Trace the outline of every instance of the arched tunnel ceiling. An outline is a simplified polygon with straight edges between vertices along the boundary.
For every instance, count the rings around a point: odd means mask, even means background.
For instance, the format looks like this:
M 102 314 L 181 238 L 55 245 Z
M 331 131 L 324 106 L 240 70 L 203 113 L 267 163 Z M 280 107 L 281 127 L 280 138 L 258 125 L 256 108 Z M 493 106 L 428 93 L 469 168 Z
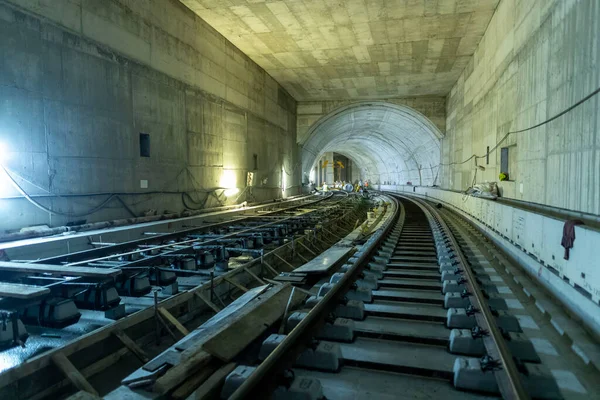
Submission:
M 302 157 L 303 173 L 306 178 L 317 160 L 327 152 L 337 152 L 353 159 L 362 171 L 365 178 L 375 182 L 403 182 L 410 181 L 416 184 L 432 184 L 440 161 L 440 140 L 443 135 L 428 119 L 416 111 L 407 107 L 381 102 L 356 103 L 355 104 L 341 108 L 322 118 L 310 129 L 308 138 L 303 147 Z

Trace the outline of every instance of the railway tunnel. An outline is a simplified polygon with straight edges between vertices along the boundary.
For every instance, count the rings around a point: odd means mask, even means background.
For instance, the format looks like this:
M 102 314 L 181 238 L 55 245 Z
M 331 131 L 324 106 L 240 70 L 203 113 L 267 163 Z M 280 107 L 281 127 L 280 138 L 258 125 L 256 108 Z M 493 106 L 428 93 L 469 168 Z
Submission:
M 599 101 L 600 1 L 586 0 L 0 0 L 0 398 L 29 399 L 197 399 L 500 398 L 586 399 L 598 397 L 600 361 L 600 264 L 595 250 L 600 242 L 600 170 Z
M 440 142 L 443 135 L 435 125 L 419 112 L 409 107 L 384 102 L 358 103 L 339 108 L 315 122 L 306 135 L 306 140 L 302 146 L 302 167 L 305 179 L 310 179 L 310 174 L 315 174 L 317 168 L 322 169 L 325 153 L 335 151 L 348 157 L 354 161 L 360 171 L 357 175 L 376 184 L 398 184 L 402 182 L 414 182 L 420 186 L 433 186 L 440 162 Z

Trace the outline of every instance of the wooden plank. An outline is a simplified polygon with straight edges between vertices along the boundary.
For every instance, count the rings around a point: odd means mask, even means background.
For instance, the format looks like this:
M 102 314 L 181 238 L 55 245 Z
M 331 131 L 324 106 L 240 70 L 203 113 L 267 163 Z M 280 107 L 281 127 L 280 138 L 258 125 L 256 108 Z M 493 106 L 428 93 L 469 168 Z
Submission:
M 287 282 L 291 284 L 302 284 L 306 283 L 306 276 L 300 276 L 284 275 L 280 275 L 275 277 L 274 276 L 273 280 L 281 282 Z
M 265 285 L 266 283 L 249 269 L 249 268 L 244 267 L 243 269 L 251 276 L 256 280 L 262 285 Z
M 134 313 L 126 317 L 84 335 L 60 348 L 55 349 L 33 358 L 26 363 L 23 363 L 0 374 L 0 388 L 4 387 L 16 381 L 36 373 L 41 369 L 52 364 L 52 356 L 57 353 L 60 352 L 68 356 L 78 351 L 81 351 L 112 336 L 112 332 L 116 329 L 124 330 L 142 323 L 155 316 L 154 307 L 149 307 Z M 191 300 L 195 291 L 202 290 L 207 290 L 210 286 L 210 280 L 190 290 L 182 292 L 176 295 L 161 301 L 159 304 L 166 309 L 172 309 Z M 225 276 L 234 276 L 242 271 L 237 269 L 227 273 Z M 223 275 L 215 279 L 215 284 L 223 280 Z
M 117 269 L 109 268 L 79 267 L 70 267 L 58 265 L 21 263 L 2 261 L 4 262 L 0 262 L 0 271 L 16 273 L 43 273 L 57 275 L 77 276 L 96 277 L 112 277 L 121 274 L 121 270 Z
M 148 363 L 149 359 L 145 352 L 128 336 L 122 331 L 117 329 L 113 333 L 138 359 L 144 363 Z
M 85 391 L 80 391 L 68 397 L 66 400 L 94 400 L 99 399 L 101 398 Z
M 302 273 L 312 273 L 317 274 L 327 273 L 341 262 L 345 261 L 353 251 L 355 249 L 351 247 L 337 247 L 337 246 L 329 249 L 319 255 L 309 262 L 298 268 L 293 272 Z
M 216 372 L 216 368 L 212 367 L 212 364 L 201 369 L 198 373 L 193 375 L 182 384 L 172 393 L 169 396 L 170 399 L 180 400 L 186 399 L 201 385 Z
M 188 376 L 196 373 L 209 363 L 212 359 L 212 356 L 208 353 L 204 351 L 200 351 L 177 365 L 169 369 L 164 375 L 157 379 L 154 385 L 153 391 L 163 394 L 167 393 L 186 380 Z
M 213 374 L 197 389 L 193 393 L 193 399 L 199 399 L 218 398 L 218 394 L 227 376 L 236 368 L 237 364 L 232 362 L 227 364 L 220 368 Z
M 0 282 L 0 297 L 9 298 L 25 299 L 29 299 L 40 296 L 45 295 L 50 293 L 50 289 L 43 287 L 32 285 L 13 283 Z
M 52 358 L 53 361 L 57 366 L 69 379 L 74 385 L 77 389 L 82 390 L 97 396 L 99 395 L 98 393 L 91 385 L 81 373 L 76 369 L 70 361 L 64 354 L 59 352 L 53 355 Z
M 84 377 L 88 378 L 112 366 L 122 357 L 130 353 L 127 348 L 123 348 L 82 369 L 81 372 Z M 47 387 L 43 390 L 37 393 L 27 400 L 43 400 L 49 398 L 58 390 L 65 387 L 70 384 L 70 380 L 68 379 L 62 380 L 51 386 Z
M 271 324 L 281 318 L 290 297 L 291 288 L 288 284 L 275 287 L 263 287 L 252 289 L 237 299 L 219 314 L 214 316 L 167 351 L 180 352 L 175 362 L 159 363 L 172 365 L 163 376 L 158 377 L 148 398 L 175 398 L 174 394 L 182 397 L 206 380 L 205 371 L 214 372 L 222 363 L 203 346 L 207 345 L 211 350 L 213 345 L 220 349 L 219 354 L 223 353 L 228 357 L 235 357 L 254 340 L 266 331 Z M 111 399 L 126 398 L 125 394 L 133 390 L 124 385 L 106 396 Z M 306 297 L 296 292 L 292 300 L 293 306 L 298 304 Z M 223 334 L 227 335 L 225 341 L 221 339 Z M 136 376 L 140 369 L 129 376 Z M 154 360 L 162 358 L 158 356 Z
M 200 291 L 197 291 L 193 293 L 204 302 L 217 313 L 221 311 L 221 308 L 214 303 L 208 298 L 201 293 Z
M 225 277 L 224 280 L 225 280 L 239 289 L 244 292 L 248 292 L 246 291 L 250 290 L 240 284 L 229 278 Z
M 184 336 L 188 336 L 189 332 L 173 315 L 164 308 L 159 306 L 158 310 L 161 315 L 165 318 Z
M 139 325 L 151 319 L 155 318 L 154 309 L 150 307 L 136 312 L 124 318 L 85 334 L 59 348 L 54 349 L 32 358 L 26 362 L 0 373 L 0 388 L 4 388 L 8 385 L 15 384 L 26 384 L 20 381 L 31 377 L 30 382 L 36 382 L 36 378 L 46 367 L 54 368 L 52 356 L 59 351 L 69 358 L 75 353 L 86 350 L 94 345 L 101 344 L 106 340 L 112 340 L 113 332 L 116 328 L 129 332 L 130 327 L 136 329 Z M 33 264 L 35 271 L 30 270 L 31 264 L 25 263 L 2 263 L 5 270 L 25 271 L 27 269 L 33 273 L 41 272 L 56 273 L 69 272 L 69 276 L 75 273 L 90 272 L 94 276 L 120 274 L 120 270 L 108 268 L 95 268 L 68 266 L 46 265 L 48 269 L 41 268 L 45 264 Z M 206 291 L 210 286 L 210 282 L 206 282 L 188 291 L 184 291 L 159 303 L 163 307 L 168 310 L 172 310 L 190 301 L 193 297 L 194 291 L 201 290 Z M 97 368 L 103 369 L 107 368 L 118 360 L 120 355 L 129 354 L 129 348 L 122 347 L 118 352 L 104 358 L 101 367 L 97 367 L 101 363 L 96 363 L 80 368 L 83 374 L 88 377 L 87 370 L 98 372 Z M 65 378 L 59 382 L 33 395 L 32 400 L 46 396 L 51 396 L 60 388 L 70 385 L 70 381 Z M 232 277 L 243 271 L 234 270 L 227 273 L 227 277 Z M 216 277 L 214 283 L 223 284 L 223 277 Z M 150 343 L 154 338 L 154 333 L 151 338 Z M 11 269 L 11 264 L 16 268 Z
M 314 296 L 314 293 L 313 293 L 308 290 L 295 286 L 294 285 L 295 290 L 297 290 L 309 296 Z M 283 283 L 268 279 L 264 279 L 270 283 L 277 285 L 282 285 Z
M 229 362 L 253 340 L 259 336 L 270 326 L 276 321 L 281 318 L 284 313 L 289 300 L 292 288 L 288 285 L 279 285 L 271 288 L 254 303 L 253 308 L 247 311 L 242 309 L 244 313 L 236 317 L 229 317 L 224 321 L 226 325 L 220 329 L 218 333 L 209 338 L 202 344 L 202 348 L 214 356 L 225 362 Z M 291 304 L 293 306 L 300 303 L 306 296 L 298 291 L 296 291 Z

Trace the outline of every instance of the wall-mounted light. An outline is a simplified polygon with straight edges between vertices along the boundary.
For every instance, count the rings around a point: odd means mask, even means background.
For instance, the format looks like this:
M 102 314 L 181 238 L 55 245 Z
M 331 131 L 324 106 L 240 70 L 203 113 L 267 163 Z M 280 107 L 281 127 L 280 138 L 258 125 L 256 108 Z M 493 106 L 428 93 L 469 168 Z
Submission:
M 225 189 L 223 193 L 228 197 L 238 193 L 240 188 L 237 188 L 237 180 L 236 171 L 232 170 L 223 170 L 223 172 L 220 181 L 220 186 Z
M 281 176 L 281 187 L 282 191 L 285 191 L 287 186 L 287 178 L 285 170 L 285 169 L 282 165 Z

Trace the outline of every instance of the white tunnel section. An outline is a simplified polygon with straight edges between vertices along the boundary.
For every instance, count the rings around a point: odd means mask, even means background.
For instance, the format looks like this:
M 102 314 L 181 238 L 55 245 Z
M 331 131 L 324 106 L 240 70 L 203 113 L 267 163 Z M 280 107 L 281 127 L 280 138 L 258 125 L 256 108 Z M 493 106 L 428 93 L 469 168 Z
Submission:
M 342 107 L 327 115 L 315 123 L 308 133 L 308 138 L 303 146 L 302 155 L 303 179 L 308 182 L 311 170 L 326 152 L 334 152 L 342 154 L 353 160 L 355 164 L 361 171 L 361 177 L 375 184 L 403 184 L 410 182 L 415 185 L 431 185 L 435 183 L 440 161 L 440 141 L 443 135 L 435 125 L 420 113 L 408 107 L 382 102 L 365 102 Z

